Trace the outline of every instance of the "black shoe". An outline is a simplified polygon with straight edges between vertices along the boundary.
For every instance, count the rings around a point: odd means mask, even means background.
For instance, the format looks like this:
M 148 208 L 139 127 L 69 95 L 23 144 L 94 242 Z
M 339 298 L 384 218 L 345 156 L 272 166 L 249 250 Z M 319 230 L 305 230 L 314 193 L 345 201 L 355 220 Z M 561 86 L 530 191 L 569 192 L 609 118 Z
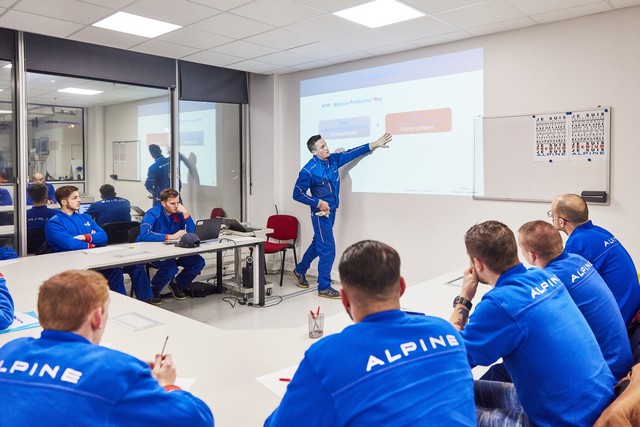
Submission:
M 178 285 L 172 282 L 168 286 L 173 298 L 176 300 L 181 301 L 186 300 L 186 296 L 182 288 Z
M 154 288 L 152 288 L 152 292 L 153 294 L 152 299 L 147 301 L 148 302 L 154 305 L 161 305 L 162 301 L 162 297 L 160 295 L 160 291 L 159 291 Z
M 309 288 L 309 283 L 307 280 L 305 275 L 301 274 L 298 273 L 294 268 L 292 271 L 293 276 L 295 277 L 297 286 L 304 289 Z
M 340 299 L 340 292 L 330 286 L 327 288 L 322 290 L 318 290 L 318 296 L 321 297 L 332 299 Z

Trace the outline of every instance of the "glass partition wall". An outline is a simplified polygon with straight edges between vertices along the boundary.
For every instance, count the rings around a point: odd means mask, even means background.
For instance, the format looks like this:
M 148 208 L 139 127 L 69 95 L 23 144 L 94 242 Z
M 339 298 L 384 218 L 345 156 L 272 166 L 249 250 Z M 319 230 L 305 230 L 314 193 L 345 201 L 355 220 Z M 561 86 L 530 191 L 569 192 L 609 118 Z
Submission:
M 16 173 L 16 146 L 13 109 L 13 74 L 11 62 L 0 60 L 0 247 L 6 247 L 15 248 L 15 227 L 16 209 L 15 205 Z
M 114 185 L 117 195 L 146 211 L 154 204 L 151 195 L 145 187 L 148 169 L 155 162 L 149 151 L 150 144 L 159 146 L 163 156 L 170 159 L 173 146 L 179 149 L 179 182 L 172 185 L 180 189 L 183 202 L 196 219 L 209 218 L 212 208 L 222 208 L 227 216 L 241 219 L 242 180 L 241 175 L 241 105 L 185 101 L 178 102 L 179 122 L 178 140 L 172 143 L 171 90 L 152 88 L 38 73 L 26 72 L 28 171 L 30 179 L 39 172 L 54 188 L 69 184 L 77 186 L 85 202 L 100 199 L 99 188 L 106 183 Z M 15 192 L 15 138 L 12 124 L 11 69 L 0 68 L 0 89 L 6 88 L 0 94 L 0 181 L 0 189 L 6 189 L 12 200 Z M 15 247 L 12 201 L 4 208 L 0 206 L 0 225 L 7 223 L 2 244 Z M 58 205 L 52 204 L 48 208 L 55 209 Z
M 242 187 L 241 170 L 241 106 L 237 104 L 214 103 L 190 101 L 179 101 L 179 117 L 180 183 L 183 202 L 196 219 L 209 218 L 213 209 L 221 208 L 227 217 L 241 219 L 241 191 Z

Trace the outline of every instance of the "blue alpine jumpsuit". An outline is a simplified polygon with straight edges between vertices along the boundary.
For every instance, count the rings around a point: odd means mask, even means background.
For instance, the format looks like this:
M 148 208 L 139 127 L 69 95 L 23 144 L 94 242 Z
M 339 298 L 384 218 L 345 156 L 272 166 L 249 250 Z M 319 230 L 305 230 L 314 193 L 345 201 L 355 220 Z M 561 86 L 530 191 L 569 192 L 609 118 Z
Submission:
M 331 271 L 336 254 L 335 241 L 333 233 L 333 227 L 339 202 L 340 181 L 339 168 L 356 159 L 370 152 L 369 143 L 340 153 L 332 153 L 326 160 L 322 160 L 315 156 L 303 167 L 294 186 L 293 195 L 294 200 L 307 205 L 311 207 L 311 219 L 314 230 L 314 236 L 300 263 L 295 268 L 299 274 L 305 274 L 315 258 L 319 256 L 318 269 L 318 290 L 327 289 L 331 283 Z M 314 215 L 320 211 L 318 205 L 321 200 L 328 202 L 330 209 L 329 217 Z
M 156 158 L 153 164 L 148 169 L 147 178 L 145 182 L 145 187 L 153 196 L 153 205 L 160 205 L 160 193 L 165 189 L 170 187 L 170 163 L 169 159 L 161 155 L 160 157 Z

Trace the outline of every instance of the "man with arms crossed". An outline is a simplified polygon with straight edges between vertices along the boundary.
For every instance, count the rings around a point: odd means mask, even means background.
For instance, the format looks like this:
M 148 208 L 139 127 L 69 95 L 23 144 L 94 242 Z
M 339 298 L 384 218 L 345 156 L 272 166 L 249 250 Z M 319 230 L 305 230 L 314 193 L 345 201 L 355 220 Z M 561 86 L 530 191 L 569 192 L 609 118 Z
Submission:
M 616 300 L 624 321 L 627 326 L 640 309 L 640 288 L 637 271 L 630 255 L 618 240 L 609 232 L 603 228 L 595 225 L 589 219 L 588 207 L 584 199 L 575 194 L 564 194 L 555 198 L 548 213 L 555 227 L 569 236 L 565 245 L 567 252 L 578 254 L 591 262 L 610 289 Z
M 55 197 L 60 207 L 60 212 L 45 223 L 45 235 L 49 245 L 54 252 L 59 252 L 85 249 L 107 245 L 107 236 L 103 229 L 98 226 L 89 215 L 78 213 L 81 203 L 78 188 L 71 185 L 65 185 L 56 189 Z M 99 270 L 108 279 L 110 289 L 126 295 L 122 270 L 117 268 Z
M 188 211 L 179 201 L 179 194 L 175 189 L 167 188 L 160 193 L 160 204 L 154 206 L 146 212 L 140 227 L 140 231 L 137 241 L 142 242 L 162 242 L 166 240 L 178 239 L 186 233 L 193 233 L 195 229 L 195 224 Z M 204 267 L 205 262 L 201 255 L 195 254 L 168 260 L 154 261 L 152 264 L 159 269 L 151 281 L 153 292 L 153 304 L 161 303 L 160 292 L 168 283 L 173 298 L 177 300 L 186 300 L 184 288 L 191 284 Z M 176 276 L 179 265 L 184 269 Z
M 310 347 L 290 383 L 280 405 L 266 421 L 264 426 L 333 426 L 476 426 L 476 417 L 473 398 L 473 382 L 464 346 L 457 331 L 443 319 L 402 311 L 400 307 L 400 298 L 407 287 L 400 273 L 400 257 L 393 248 L 377 241 L 363 241 L 348 247 L 342 256 L 339 267 L 342 303 L 355 324 L 346 328 L 340 333 L 328 336 Z
M 306 278 L 306 273 L 314 259 L 319 257 L 318 268 L 318 296 L 334 299 L 340 298 L 340 293 L 331 286 L 331 272 L 336 253 L 335 242 L 333 228 L 339 203 L 340 180 L 339 173 L 339 168 L 354 160 L 379 148 L 389 148 L 386 144 L 392 140 L 392 136 L 386 133 L 377 140 L 343 152 L 331 154 L 325 141 L 320 135 L 312 136 L 307 143 L 307 147 L 314 157 L 301 169 L 293 191 L 293 197 L 296 201 L 308 205 L 311 210 L 311 219 L 314 230 L 314 236 L 300 263 L 292 271 L 300 288 L 308 288 L 309 284 Z
M 591 263 L 579 255 L 566 252 L 563 247 L 563 241 L 558 231 L 548 222 L 539 220 L 525 223 L 518 231 L 518 243 L 522 253 L 527 262 L 536 267 L 542 268 L 555 275 L 562 281 L 574 301 L 587 321 L 597 340 L 603 355 L 616 380 L 625 376 L 631 368 L 633 360 L 625 325 L 613 295 L 602 278 Z
M 40 338 L 19 338 L 4 345 L 0 350 L 0 383 L 2 424 L 9 426 L 74 426 L 89 425 L 146 426 L 213 426 L 213 416 L 207 405 L 199 399 L 175 386 L 176 372 L 171 355 L 156 354 L 153 362 L 144 362 L 124 353 L 99 345 L 107 323 L 109 303 L 109 291 L 105 279 L 96 272 L 70 270 L 51 277 L 41 285 L 38 298 L 38 316 L 43 329 Z
M 559 278 L 543 269 L 526 269 L 518 260 L 516 239 L 510 229 L 498 221 L 488 221 L 472 227 L 466 232 L 464 241 L 472 266 L 465 271 L 460 295 L 454 299 L 454 309 L 450 321 L 461 333 L 471 366 L 492 364 L 501 357 L 514 383 L 507 383 L 479 380 L 474 384 L 479 426 L 519 425 L 557 426 L 562 425 L 591 426 L 614 397 L 613 388 L 615 381 L 606 363 L 591 329 Z M 471 317 L 468 315 L 479 283 L 485 283 L 494 287 L 482 297 Z

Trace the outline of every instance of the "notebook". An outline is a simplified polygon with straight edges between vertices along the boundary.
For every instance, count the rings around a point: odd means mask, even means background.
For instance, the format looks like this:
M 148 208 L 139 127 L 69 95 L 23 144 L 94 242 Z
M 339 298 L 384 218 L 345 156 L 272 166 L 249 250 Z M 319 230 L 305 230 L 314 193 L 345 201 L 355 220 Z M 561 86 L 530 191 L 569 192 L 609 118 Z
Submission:
M 222 218 L 222 222 L 227 228 L 231 230 L 245 233 L 260 230 L 259 228 L 247 227 L 243 225 L 235 219 L 227 218 Z

